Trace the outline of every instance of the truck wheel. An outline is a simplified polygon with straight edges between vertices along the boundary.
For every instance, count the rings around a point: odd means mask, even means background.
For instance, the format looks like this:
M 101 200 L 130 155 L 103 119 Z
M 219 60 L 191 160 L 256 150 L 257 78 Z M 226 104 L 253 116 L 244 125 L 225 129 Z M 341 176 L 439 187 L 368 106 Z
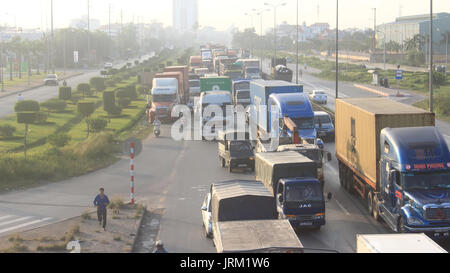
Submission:
M 232 174 L 233 170 L 231 165 L 231 161 L 228 166 L 228 170 L 230 174 L 231 172 Z
M 369 214 L 369 215 L 373 215 L 373 203 L 374 205 L 373 198 L 373 193 L 374 192 L 370 191 L 367 196 L 367 203 Z
M 372 214 L 374 219 L 378 222 L 382 221 L 381 220 L 380 213 L 380 209 L 378 205 L 378 201 L 376 197 L 376 195 L 374 195 L 373 198 L 373 202 L 372 209 L 373 207 Z
M 224 168 L 226 163 L 225 164 L 225 160 L 226 159 L 220 158 L 219 159 L 221 163 L 221 167 Z
M 398 228 L 397 228 L 399 233 L 407 233 L 407 231 L 405 227 L 405 221 L 403 217 L 400 217 L 398 221 Z

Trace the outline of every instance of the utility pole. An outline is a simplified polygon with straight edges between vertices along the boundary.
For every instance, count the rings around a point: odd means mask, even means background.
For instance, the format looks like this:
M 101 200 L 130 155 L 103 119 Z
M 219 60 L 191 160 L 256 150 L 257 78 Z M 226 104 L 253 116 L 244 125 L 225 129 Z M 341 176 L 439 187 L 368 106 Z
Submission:
M 336 0 L 336 55 L 336 92 L 335 96 L 337 100 L 338 97 L 339 91 L 339 65 L 338 61 L 339 55 L 339 0 Z
M 50 64 L 52 69 L 52 73 L 55 74 L 54 54 L 53 49 L 54 51 L 54 29 L 53 12 L 53 0 L 51 0 L 51 36 L 52 36 L 50 48 Z
M 377 31 L 376 26 L 376 8 L 372 9 L 374 10 L 374 29 L 373 44 L 373 54 L 375 58 L 376 48 L 376 35 Z
M 87 18 L 88 37 L 87 41 L 88 39 L 88 48 L 87 52 L 88 50 L 87 56 L 88 54 L 88 67 L 89 67 L 91 62 L 90 61 L 90 0 L 87 0 L 88 9 Z
M 299 0 L 297 0 L 297 8 L 296 33 L 296 84 L 300 83 L 299 82 L 299 45 L 298 46 L 299 38 Z
M 430 112 L 434 112 L 433 105 L 433 0 L 430 0 L 430 36 L 429 57 L 430 61 L 429 76 L 429 81 L 430 99 Z

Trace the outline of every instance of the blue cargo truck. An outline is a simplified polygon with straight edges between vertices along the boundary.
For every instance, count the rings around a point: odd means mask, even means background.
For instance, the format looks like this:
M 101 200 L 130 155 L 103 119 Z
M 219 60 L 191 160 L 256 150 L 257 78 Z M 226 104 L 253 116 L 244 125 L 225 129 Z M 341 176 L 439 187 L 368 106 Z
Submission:
M 349 191 L 356 193 L 366 200 L 369 213 L 377 220 L 383 219 L 393 231 L 404 233 L 413 232 L 424 233 L 435 239 L 444 239 L 448 240 L 450 228 L 450 154 L 447 143 L 436 127 L 434 114 L 420 109 L 384 98 L 373 98 L 355 99 L 336 99 L 336 150 L 339 163 L 339 176 L 342 187 Z
M 258 132 L 258 136 L 267 135 L 271 133 L 271 124 L 272 114 L 276 113 L 280 119 L 279 136 L 282 137 L 293 138 L 298 137 L 311 143 L 315 142 L 317 135 L 314 122 L 314 112 L 311 104 L 309 100 L 303 93 L 303 86 L 289 83 L 282 81 L 273 81 L 255 80 L 250 83 L 250 90 L 251 106 L 248 112 L 248 122 L 252 125 L 256 124 Z M 274 106 L 274 113 L 271 111 Z

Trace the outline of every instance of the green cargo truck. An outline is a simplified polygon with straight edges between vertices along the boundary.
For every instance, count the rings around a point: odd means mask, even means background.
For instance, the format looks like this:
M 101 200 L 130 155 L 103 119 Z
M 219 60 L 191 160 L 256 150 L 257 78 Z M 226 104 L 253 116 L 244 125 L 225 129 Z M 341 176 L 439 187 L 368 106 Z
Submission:
M 232 94 L 232 82 L 231 78 L 227 77 L 215 77 L 207 78 L 203 77 L 205 78 L 200 78 L 200 80 L 201 92 L 216 91 L 228 91 Z

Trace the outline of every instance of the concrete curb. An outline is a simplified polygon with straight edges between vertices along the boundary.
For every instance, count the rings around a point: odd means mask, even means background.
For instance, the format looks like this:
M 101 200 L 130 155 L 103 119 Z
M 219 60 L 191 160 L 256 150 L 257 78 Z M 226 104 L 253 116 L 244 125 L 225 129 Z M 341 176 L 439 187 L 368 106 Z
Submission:
M 384 92 L 378 90 L 365 86 L 357 84 L 354 84 L 354 87 L 370 92 L 386 97 L 388 97 L 391 95 Z
M 138 223 L 138 227 L 133 241 L 132 247 L 130 253 L 133 253 L 134 249 L 135 250 L 137 242 L 137 240 L 139 237 L 141 232 L 142 222 L 144 218 L 148 212 L 147 208 L 145 205 L 144 210 Z
M 44 84 L 39 84 L 41 85 L 37 85 L 26 88 L 22 90 L 14 91 L 10 92 L 6 91 L 7 93 L 6 92 L 3 96 L 1 92 L 0 93 L 0 98 L 8 97 L 16 94 L 23 93 L 45 86 Z M 85 73 L 81 72 L 70 76 L 61 78 L 61 80 L 65 80 L 82 75 Z

